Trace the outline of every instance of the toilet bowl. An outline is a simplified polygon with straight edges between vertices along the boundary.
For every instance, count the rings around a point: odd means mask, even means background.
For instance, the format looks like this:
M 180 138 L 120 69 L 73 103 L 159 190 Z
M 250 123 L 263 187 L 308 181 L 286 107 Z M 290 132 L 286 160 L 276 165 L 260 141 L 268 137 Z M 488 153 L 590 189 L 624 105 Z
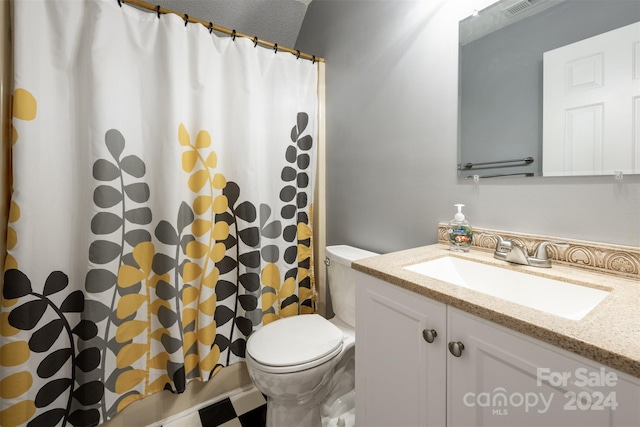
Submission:
M 316 314 L 293 316 L 270 323 L 252 334 L 247 341 L 246 360 L 249 374 L 254 384 L 267 398 L 267 427 L 291 426 L 328 427 L 334 426 L 347 427 L 354 425 L 355 391 L 355 288 L 350 265 L 353 260 L 378 255 L 371 252 L 344 245 L 327 247 L 328 278 L 335 315 L 331 320 Z

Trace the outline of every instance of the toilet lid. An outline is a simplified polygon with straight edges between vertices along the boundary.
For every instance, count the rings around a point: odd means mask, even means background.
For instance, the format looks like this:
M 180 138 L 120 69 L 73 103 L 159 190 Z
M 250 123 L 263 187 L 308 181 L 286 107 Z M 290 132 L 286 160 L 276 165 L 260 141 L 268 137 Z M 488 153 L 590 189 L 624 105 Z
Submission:
M 264 365 L 282 367 L 303 364 L 323 357 L 339 348 L 342 342 L 344 335 L 340 329 L 318 314 L 311 315 L 299 315 L 278 320 L 267 325 L 251 335 L 247 343 L 247 352 L 255 360 Z

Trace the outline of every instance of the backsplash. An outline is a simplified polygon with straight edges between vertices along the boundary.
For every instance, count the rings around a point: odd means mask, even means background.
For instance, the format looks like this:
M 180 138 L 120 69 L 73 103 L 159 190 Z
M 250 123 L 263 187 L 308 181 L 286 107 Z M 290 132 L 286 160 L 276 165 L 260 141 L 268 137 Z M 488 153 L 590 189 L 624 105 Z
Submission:
M 494 251 L 497 240 L 492 234 L 521 243 L 532 253 L 541 242 L 548 241 L 560 241 L 570 243 L 570 247 L 562 247 L 548 246 L 548 252 L 549 258 L 561 264 L 588 269 L 593 271 L 631 278 L 640 279 L 640 248 L 577 240 L 538 235 L 504 231 L 473 227 L 474 234 L 471 248 L 486 251 Z M 438 226 L 438 242 L 448 244 L 447 224 L 441 223 Z

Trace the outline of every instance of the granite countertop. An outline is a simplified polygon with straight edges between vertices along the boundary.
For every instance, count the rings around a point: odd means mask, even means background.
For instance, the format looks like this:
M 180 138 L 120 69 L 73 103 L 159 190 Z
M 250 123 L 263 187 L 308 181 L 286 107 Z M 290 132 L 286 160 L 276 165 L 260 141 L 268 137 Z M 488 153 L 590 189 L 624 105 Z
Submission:
M 554 264 L 551 269 L 510 264 L 493 258 L 493 253 L 473 250 L 467 253 L 457 253 L 449 251 L 447 245 L 435 244 L 354 261 L 352 265 L 354 269 L 429 298 L 446 304 L 495 323 L 551 344 L 634 376 L 640 378 L 640 283 L 633 279 L 598 273 L 583 269 Z M 610 294 L 581 320 L 570 320 L 438 280 L 402 268 L 443 256 L 455 256 L 514 270 L 602 289 L 611 290 Z

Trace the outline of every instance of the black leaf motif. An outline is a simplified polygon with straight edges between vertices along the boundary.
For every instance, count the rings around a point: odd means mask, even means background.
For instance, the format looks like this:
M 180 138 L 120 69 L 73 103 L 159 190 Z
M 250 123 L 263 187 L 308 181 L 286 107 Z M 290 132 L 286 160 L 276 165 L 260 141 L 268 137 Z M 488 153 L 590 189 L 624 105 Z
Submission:
M 221 241 L 225 246 L 228 249 L 235 247 L 237 243 L 237 241 L 233 235 L 231 233 L 225 240 Z
M 82 385 L 76 389 L 73 393 L 73 397 L 81 404 L 86 406 L 95 404 L 99 402 L 102 398 L 104 394 L 104 385 L 99 381 L 92 381 Z
M 221 305 L 216 308 L 214 315 L 214 319 L 217 325 L 221 326 L 225 324 L 234 317 L 234 312 L 226 306 Z
M 218 348 L 219 346 L 221 352 L 227 349 L 230 343 L 229 339 L 223 335 L 219 334 L 217 334 L 214 343 L 214 345 L 218 345 Z
M 145 207 L 146 208 L 138 208 L 130 210 L 125 212 L 124 216 L 126 220 L 130 222 L 135 224 L 142 225 L 150 224 L 152 221 L 152 212 L 150 209 Z
M 124 137 L 117 129 L 111 129 L 106 132 L 105 137 L 105 142 L 108 149 L 111 154 L 115 160 L 118 160 L 124 149 L 125 143 Z
M 260 228 L 264 227 L 264 226 L 268 220 L 271 215 L 271 208 L 266 204 L 261 204 L 260 207 Z
M 252 222 L 256 220 L 257 214 L 255 206 L 249 201 L 245 201 L 239 205 L 235 210 L 235 214 L 241 219 L 248 222 Z
M 302 154 L 298 156 L 297 161 L 297 165 L 299 169 L 303 170 L 309 167 L 310 163 L 310 156 L 306 154 Z
M 133 255 L 133 253 L 129 253 L 122 256 L 122 263 L 129 266 L 139 269 L 139 266 L 136 261 Z
M 260 242 L 260 233 L 258 227 L 251 227 L 246 229 L 238 231 L 238 236 L 245 244 L 251 247 L 257 247 Z
M 118 166 L 104 159 L 98 159 L 93 166 L 93 176 L 96 180 L 100 181 L 107 182 L 114 180 L 120 177 L 120 171 Z
M 307 213 L 303 211 L 301 211 L 297 213 L 298 218 L 297 219 L 297 220 L 298 223 L 302 223 L 309 224 L 309 219 Z
M 307 205 L 307 194 L 303 192 L 297 194 L 297 207 L 301 209 L 306 207 Z
M 284 202 L 290 202 L 294 199 L 297 192 L 296 188 L 292 186 L 284 186 L 280 192 L 280 199 Z
M 165 274 L 170 271 L 174 268 L 176 263 L 174 259 L 168 256 L 161 253 L 155 253 L 152 263 L 152 268 L 154 272 L 159 275 Z
M 100 419 L 100 414 L 99 410 L 94 408 L 95 409 L 81 410 L 77 410 L 70 414 L 68 418 L 69 423 L 75 426 L 81 427 L 88 426 L 93 426 L 97 425 Z
M 285 241 L 289 242 L 293 242 L 297 237 L 297 227 L 294 225 L 289 225 L 284 228 L 284 229 L 282 234 Z
M 306 128 L 307 127 L 309 118 L 307 113 L 301 112 L 300 111 L 297 115 L 297 124 L 298 134 L 302 134 Z
M 141 178 L 145 175 L 146 171 L 146 167 L 143 161 L 138 156 L 134 155 L 131 155 L 124 157 L 120 163 L 120 165 L 125 172 L 132 176 L 136 178 Z
M 149 200 L 150 192 L 149 186 L 145 183 L 134 183 L 124 187 L 125 192 L 130 199 L 134 201 L 139 203 L 143 203 Z
M 298 147 L 302 150 L 306 151 L 312 148 L 313 145 L 313 141 L 311 136 L 310 135 L 306 135 L 298 140 Z
M 279 220 L 276 220 L 266 225 L 262 230 L 262 235 L 268 238 L 272 238 L 273 239 L 279 237 L 281 233 L 282 229 L 281 224 Z
M 56 293 L 64 289 L 68 284 L 68 276 L 60 271 L 55 271 L 50 273 L 45 282 L 43 291 L 43 295 L 46 296 Z
M 297 171 L 291 167 L 287 166 L 282 169 L 281 175 L 281 179 L 286 182 L 289 182 L 295 180 L 297 175 Z
M 194 320 L 185 325 L 183 325 L 183 329 L 185 333 L 188 332 L 194 332 L 196 329 L 196 321 Z M 185 354 L 185 355 L 189 353 L 189 351 Z
M 179 244 L 179 238 L 178 234 L 172 225 L 168 221 L 161 220 L 156 227 L 155 231 L 155 235 L 159 241 L 167 245 L 175 245 Z
M 85 319 L 80 321 L 72 331 L 76 335 L 83 340 L 88 340 L 95 337 L 97 335 L 98 331 L 97 325 L 93 322 Z
M 285 152 L 285 158 L 287 162 L 291 163 L 295 163 L 296 161 L 297 154 L 297 150 L 295 146 L 288 146 Z
M 164 347 L 169 354 L 173 353 L 180 349 L 182 346 L 182 341 L 176 338 L 173 338 L 166 334 L 162 334 L 161 341 Z
M 177 229 L 180 234 L 184 228 L 192 223 L 195 219 L 194 213 L 190 206 L 186 202 L 182 202 L 180 206 L 177 218 Z
M 239 276 L 239 280 L 242 285 L 247 291 L 252 292 L 257 292 L 260 288 L 260 276 L 256 273 L 246 273 Z
M 297 246 L 291 246 L 286 249 L 285 250 L 284 255 L 284 259 L 288 264 L 292 264 L 296 261 L 297 257 Z
M 99 301 L 89 299 L 85 301 L 85 310 L 84 312 L 87 318 L 88 318 L 97 324 L 108 317 L 111 313 L 111 309 L 107 306 Z
M 297 209 L 295 205 L 285 205 L 281 210 L 281 215 L 283 219 L 293 219 L 297 211 Z
M 21 330 L 29 330 L 33 329 L 42 317 L 47 308 L 47 301 L 41 299 L 37 300 L 29 301 L 15 308 L 9 313 L 8 319 L 11 326 Z
M 306 173 L 302 172 L 297 176 L 297 184 L 298 188 L 304 189 L 305 187 L 306 189 L 309 184 L 309 177 Z
M 40 353 L 48 351 L 58 338 L 64 327 L 65 322 L 61 319 L 55 319 L 38 330 L 34 333 L 32 335 L 29 340 L 29 347 L 33 352 Z
M 84 309 L 84 305 L 85 301 L 83 292 L 80 290 L 76 290 L 67 296 L 61 305 L 60 310 L 65 313 L 74 312 L 81 313 Z
M 42 413 L 28 423 L 26 427 L 53 427 L 57 425 L 62 419 L 66 413 L 66 409 L 62 408 L 55 408 Z
M 246 340 L 244 339 L 238 339 L 232 343 L 230 347 L 231 352 L 237 356 L 240 357 L 245 357 L 246 344 Z
M 89 250 L 89 260 L 94 263 L 99 264 L 105 264 L 110 262 L 120 255 L 121 251 L 121 246 L 115 243 L 108 241 L 100 240 L 96 240 L 91 243 Z
M 110 234 L 118 230 L 122 225 L 122 220 L 119 216 L 109 212 L 99 212 L 92 218 L 91 223 L 91 230 L 94 234 L 99 235 L 103 235 Z
M 61 348 L 63 349 L 56 350 L 46 356 L 40 363 L 37 369 L 37 373 L 40 378 L 49 378 L 56 374 L 72 355 L 72 348 Z
M 251 320 L 241 316 L 240 316 L 235 319 L 235 321 L 236 325 L 240 331 L 243 335 L 247 336 L 252 332 L 253 326 Z
M 30 281 L 24 273 L 16 269 L 10 269 L 4 272 L 3 297 L 6 299 L 15 299 L 29 294 L 32 290 Z
M 46 384 L 39 389 L 36 395 L 35 402 L 35 406 L 39 408 L 46 407 L 54 401 L 72 385 L 71 379 L 67 378 L 61 378 L 52 381 Z
M 177 314 L 173 311 L 169 309 L 164 306 L 160 306 L 158 310 L 158 314 L 157 315 L 160 322 L 162 326 L 168 329 L 174 324 L 175 324 L 178 318 Z
M 260 266 L 260 251 L 252 251 L 240 254 L 238 258 L 240 263 L 245 266 L 249 268 L 256 268 Z
M 223 195 L 227 197 L 228 202 L 229 206 L 234 206 L 239 198 L 240 191 L 239 187 L 236 183 L 232 181 L 228 181 L 227 184 L 223 190 Z
M 116 285 L 117 278 L 115 274 L 105 269 L 91 269 L 87 274 L 85 281 L 85 288 L 87 292 L 92 293 L 98 293 L 103 292 L 111 288 Z
M 227 298 L 233 295 L 237 292 L 237 287 L 234 283 L 224 280 L 219 280 L 216 284 L 215 290 L 216 292 L 216 297 L 217 301 L 222 301 Z
M 122 201 L 122 196 L 121 192 L 114 188 L 108 185 L 102 185 L 97 187 L 94 191 L 93 200 L 97 207 L 104 208 L 108 208 L 112 207 L 116 205 Z
M 298 299 L 297 295 L 291 295 L 283 300 L 280 308 L 282 309 L 292 304 L 296 304 L 298 303 Z
M 183 365 L 177 370 L 176 370 L 172 378 L 177 392 L 182 393 L 185 389 L 186 382 L 184 365 Z
M 217 263 L 216 265 L 220 273 L 221 274 L 225 274 L 233 270 L 237 267 L 237 262 L 232 258 L 228 256 L 225 256 L 222 260 Z
M 248 295 L 244 294 L 246 295 L 239 295 L 238 299 L 242 307 L 245 311 L 251 311 L 255 310 L 258 306 L 258 299 L 256 296 L 252 295 Z
M 291 135 L 290 133 L 291 140 L 292 142 L 296 142 L 299 135 L 299 134 L 298 130 L 296 126 L 293 126 L 291 130 Z
M 129 231 L 125 234 L 124 238 L 127 243 L 133 247 L 137 246 L 140 242 L 150 242 L 152 239 L 151 235 L 148 231 L 141 229 L 137 229 Z
M 261 253 L 262 257 L 266 262 L 270 263 L 274 263 L 278 261 L 279 259 L 279 250 L 278 246 L 274 245 L 269 245 L 262 248 Z
M 90 347 L 80 352 L 75 359 L 75 363 L 78 368 L 85 372 L 89 372 L 95 369 L 99 366 L 101 361 L 101 357 L 100 350 L 94 347 Z
M 285 273 L 285 280 L 289 279 L 290 278 L 296 279 L 298 275 L 298 271 L 296 267 L 292 268 Z
M 234 217 L 228 212 L 222 212 L 224 213 L 216 214 L 215 217 L 215 222 L 225 222 L 230 225 L 234 223 L 235 223 Z
M 176 290 L 174 286 L 167 282 L 163 280 L 159 280 L 156 286 L 156 295 L 161 299 L 166 301 L 170 300 L 174 298 L 176 294 Z

